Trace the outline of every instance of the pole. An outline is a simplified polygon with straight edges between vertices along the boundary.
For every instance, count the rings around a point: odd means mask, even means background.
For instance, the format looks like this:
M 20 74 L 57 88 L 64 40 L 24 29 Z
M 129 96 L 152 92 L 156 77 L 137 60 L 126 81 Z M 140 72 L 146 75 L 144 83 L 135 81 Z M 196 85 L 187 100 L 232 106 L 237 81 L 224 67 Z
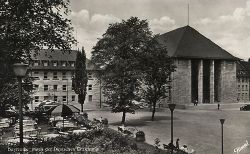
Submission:
M 171 144 L 170 142 L 171 146 L 170 144 L 171 148 L 170 146 L 171 150 L 171 154 L 173 154 L 173 147 L 174 149 L 173 142 L 173 112 L 175 108 L 176 104 L 171 104 L 173 103 L 169 104 L 168 105 L 171 112 Z
M 188 4 L 188 26 L 189 24 L 189 2 Z
M 19 101 L 19 130 L 20 142 L 21 154 L 23 153 L 23 114 L 22 110 L 23 106 L 22 101 L 22 77 L 18 77 L 18 85 Z
M 173 110 L 171 110 L 171 154 L 173 154 Z
M 67 80 L 67 106 L 68 104 L 68 78 Z
M 221 141 L 222 145 L 221 143 L 222 149 L 222 154 L 224 153 L 223 149 L 224 151 L 223 146 L 223 125 L 225 121 L 225 119 L 220 119 L 221 125 L 221 130 L 222 134 L 221 137 Z
M 221 125 L 222 137 L 222 154 L 224 153 L 223 150 L 224 152 L 223 148 L 224 150 L 223 145 L 223 124 Z

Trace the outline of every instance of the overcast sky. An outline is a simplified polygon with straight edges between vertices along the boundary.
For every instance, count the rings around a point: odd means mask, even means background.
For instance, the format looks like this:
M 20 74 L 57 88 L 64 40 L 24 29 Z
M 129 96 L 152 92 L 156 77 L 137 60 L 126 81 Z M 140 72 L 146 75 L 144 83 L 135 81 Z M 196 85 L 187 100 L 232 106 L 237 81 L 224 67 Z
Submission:
M 147 19 L 151 29 L 155 34 L 159 33 L 162 34 L 174 29 L 188 25 L 188 8 L 188 1 L 190 5 L 190 10 L 189 25 L 214 42 L 235 56 L 245 59 L 250 58 L 250 0 L 71 0 L 70 7 L 72 11 L 70 15 L 74 28 L 78 30 L 75 34 L 79 43 L 78 48 L 84 47 L 88 58 L 90 57 L 92 48 L 108 27 L 110 23 L 118 22 L 125 18 L 125 20 L 135 15 L 141 19 Z

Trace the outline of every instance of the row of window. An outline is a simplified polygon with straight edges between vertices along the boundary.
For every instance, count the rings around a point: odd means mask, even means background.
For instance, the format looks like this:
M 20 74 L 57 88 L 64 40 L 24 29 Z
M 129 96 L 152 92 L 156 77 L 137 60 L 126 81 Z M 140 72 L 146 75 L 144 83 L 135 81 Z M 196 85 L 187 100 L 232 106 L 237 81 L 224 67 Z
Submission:
M 43 80 L 49 80 L 49 74 L 48 76 L 49 73 L 48 72 L 44 72 L 43 75 Z M 58 72 L 53 72 L 53 76 L 52 74 L 53 80 L 59 80 L 58 76 Z M 62 79 L 65 80 L 67 79 L 67 75 L 68 76 L 66 72 L 62 72 Z M 93 79 L 93 77 L 92 73 L 88 73 L 88 79 L 91 80 Z M 40 73 L 35 71 L 34 74 L 34 75 L 38 75 Z M 33 77 L 38 80 L 41 78 L 37 77 Z M 72 78 L 72 77 L 70 74 L 71 78 Z
M 73 67 L 75 67 L 75 62 L 73 61 L 59 61 L 61 62 L 57 61 L 52 61 L 44 60 L 40 61 L 36 60 L 34 61 L 33 62 L 33 66 L 46 66 L 44 67 L 51 66 L 57 67 L 60 65 L 58 64 L 62 64 L 60 66 L 64 67 L 68 66 Z
M 44 85 L 43 90 L 45 91 L 49 91 L 49 85 Z M 57 91 L 58 89 L 58 85 L 53 85 L 53 91 Z M 67 90 L 67 85 L 62 85 L 62 90 L 65 91 Z M 93 87 L 91 84 L 89 85 L 88 86 L 88 90 L 91 91 Z M 34 85 L 35 90 L 38 90 L 39 86 L 40 85 Z M 72 89 L 70 90 L 73 90 L 73 86 Z
M 249 82 L 249 79 L 246 77 L 241 77 L 243 78 L 238 78 L 238 82 Z
M 34 98 L 35 102 L 39 102 L 39 98 L 41 98 L 39 96 L 35 96 Z M 67 96 L 62 96 L 62 101 L 65 102 L 67 101 Z M 73 96 L 72 94 L 71 99 L 73 103 L 76 99 L 76 96 L 74 95 Z M 53 100 L 56 101 L 58 101 L 58 96 L 53 96 Z M 49 100 L 50 96 L 44 96 L 44 100 Z
M 247 93 L 238 93 L 238 100 L 249 100 L 249 94 Z
M 39 98 L 39 96 L 35 96 L 34 99 L 35 102 L 39 102 L 40 97 L 42 97 L 41 95 Z M 88 95 L 88 101 L 91 102 L 92 102 L 93 98 L 93 96 L 92 95 Z M 62 96 L 62 100 L 63 102 L 67 102 L 67 96 Z M 77 96 L 73 95 L 71 97 L 72 102 L 76 101 L 76 97 Z M 53 100 L 57 102 L 58 101 L 58 97 L 60 96 L 55 96 L 54 95 Z M 49 100 L 49 97 L 51 96 L 45 96 L 43 97 L 44 99 L 45 100 Z
M 249 85 L 238 85 L 238 91 L 249 91 L 248 86 Z

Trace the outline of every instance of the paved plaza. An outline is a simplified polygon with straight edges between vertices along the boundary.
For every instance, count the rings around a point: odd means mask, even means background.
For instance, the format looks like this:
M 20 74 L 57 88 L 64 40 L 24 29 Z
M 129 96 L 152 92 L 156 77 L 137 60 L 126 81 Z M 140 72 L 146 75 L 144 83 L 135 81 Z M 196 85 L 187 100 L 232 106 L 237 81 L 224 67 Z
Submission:
M 239 111 L 238 106 L 234 108 L 231 107 L 227 108 L 222 106 L 222 110 L 218 111 L 215 105 L 211 106 L 204 105 L 197 108 L 194 107 L 186 110 L 176 109 L 174 112 L 174 143 L 177 138 L 180 138 L 180 146 L 186 144 L 190 148 L 194 149 L 198 154 L 214 154 L 221 153 L 221 125 L 219 119 L 224 117 L 226 120 L 224 124 L 224 153 L 227 154 L 234 153 L 234 148 L 243 146 L 246 142 L 246 141 L 250 142 L 250 122 L 249 120 L 250 116 L 250 112 L 244 111 Z M 151 115 L 151 111 L 138 111 L 134 114 L 127 114 L 126 121 L 128 127 L 135 127 L 139 130 L 143 130 L 146 135 L 146 143 L 154 144 L 154 138 L 159 138 L 162 144 L 168 144 L 170 141 L 170 111 L 167 109 L 156 113 L 155 121 L 150 121 Z M 122 113 L 112 113 L 107 110 L 102 110 L 100 111 L 88 110 L 89 118 L 90 119 L 102 117 L 103 118 L 108 118 L 111 128 L 117 129 L 120 124 Z M 250 151 L 250 147 L 248 146 L 239 153 L 243 154 Z

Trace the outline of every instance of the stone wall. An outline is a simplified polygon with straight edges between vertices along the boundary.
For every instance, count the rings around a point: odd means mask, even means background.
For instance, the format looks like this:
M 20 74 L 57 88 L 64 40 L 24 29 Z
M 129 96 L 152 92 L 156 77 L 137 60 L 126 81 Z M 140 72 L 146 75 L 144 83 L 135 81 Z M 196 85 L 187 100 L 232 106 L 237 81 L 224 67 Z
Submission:
M 179 59 L 177 61 L 177 58 L 174 62 L 174 63 L 176 66 L 176 71 L 172 73 L 172 80 L 173 78 L 172 87 L 172 102 L 178 104 L 186 104 L 191 102 L 191 60 Z
M 175 72 L 172 73 L 172 80 L 173 78 L 171 94 L 172 92 L 172 102 L 178 104 L 187 104 L 191 103 L 191 60 L 180 59 L 176 59 L 174 63 L 177 67 Z M 220 84 L 218 89 L 220 102 L 225 103 L 233 103 L 237 102 L 237 92 L 236 71 L 236 63 L 232 61 L 222 61 L 220 67 L 220 75 L 219 80 L 221 81 L 217 82 Z M 202 89 L 203 85 L 202 79 L 203 81 L 203 60 L 200 60 L 198 68 L 198 94 L 199 98 L 198 102 L 203 104 L 203 93 Z M 211 60 L 210 67 L 209 65 L 210 75 L 210 103 L 214 103 L 214 68 L 215 70 L 214 60 Z
M 236 73 L 236 62 L 230 61 L 222 61 L 221 68 L 221 102 L 224 103 L 236 103 L 237 101 L 237 90 Z

